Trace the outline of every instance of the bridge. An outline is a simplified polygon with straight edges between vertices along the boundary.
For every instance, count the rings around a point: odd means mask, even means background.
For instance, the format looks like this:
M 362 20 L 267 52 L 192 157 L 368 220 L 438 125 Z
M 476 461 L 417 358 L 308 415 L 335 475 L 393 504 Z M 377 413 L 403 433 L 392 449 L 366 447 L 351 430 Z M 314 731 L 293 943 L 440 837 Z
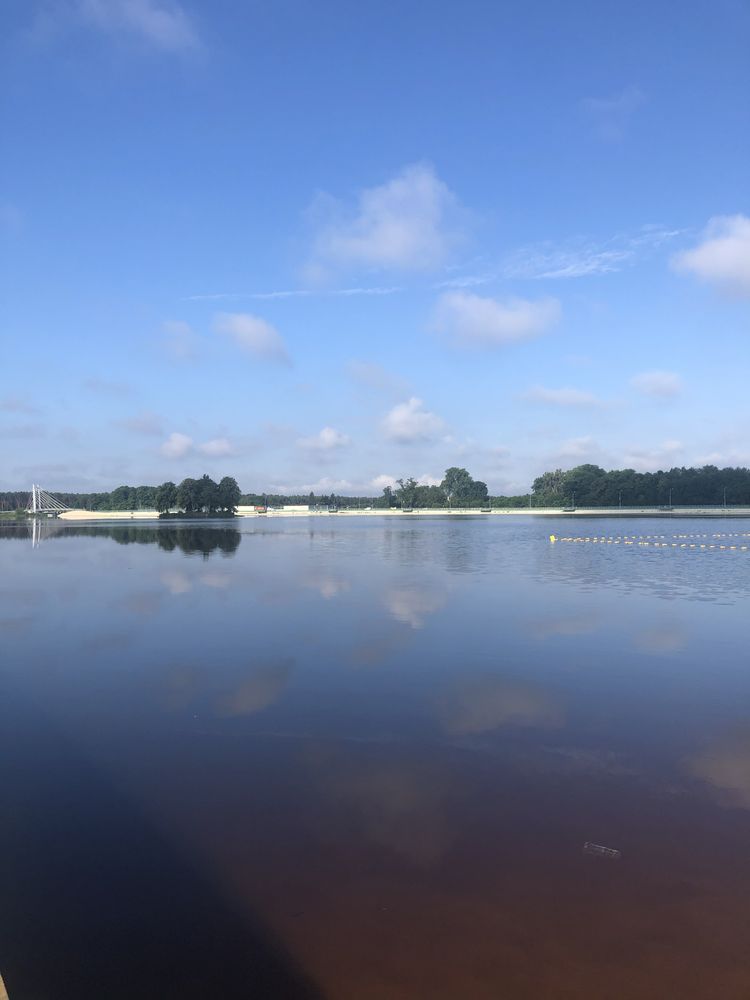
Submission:
M 31 493 L 28 500 L 27 513 L 34 514 L 45 514 L 49 516 L 54 516 L 71 509 L 42 488 L 38 484 L 33 484 Z

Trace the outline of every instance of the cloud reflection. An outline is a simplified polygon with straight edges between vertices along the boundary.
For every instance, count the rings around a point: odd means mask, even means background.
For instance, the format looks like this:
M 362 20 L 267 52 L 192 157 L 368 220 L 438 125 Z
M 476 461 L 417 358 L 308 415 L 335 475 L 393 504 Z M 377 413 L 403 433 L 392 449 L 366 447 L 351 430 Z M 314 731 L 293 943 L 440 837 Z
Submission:
M 275 663 L 259 667 L 230 693 L 216 700 L 216 715 L 228 717 L 251 715 L 264 709 L 277 701 L 287 686 L 291 675 L 294 663 L 292 658 Z
M 173 595 L 177 595 L 189 592 L 192 588 L 192 584 L 187 575 L 183 572 L 179 570 L 165 570 L 160 575 L 160 579 L 162 583 Z
M 317 590 L 324 599 L 329 600 L 334 598 L 341 594 L 348 592 L 351 588 L 351 582 L 341 577 L 336 577 L 330 574 L 311 576 L 306 582 L 306 585 L 313 589 Z
M 388 591 L 384 598 L 385 605 L 393 617 L 415 629 L 424 628 L 427 616 L 433 614 L 445 605 L 448 596 L 443 592 L 438 592 L 427 587 L 415 586 L 402 586 Z
M 541 639 L 545 639 L 555 636 L 574 636 L 588 634 L 596 630 L 600 624 L 600 620 L 597 615 L 589 614 L 571 615 L 542 619 L 532 624 L 532 634 Z
M 750 810 L 750 728 L 745 728 L 733 734 L 694 757 L 688 763 L 689 769 L 694 776 L 714 787 L 719 793 L 719 799 L 722 803 Z
M 640 651 L 656 654 L 666 654 L 676 652 L 683 649 L 687 645 L 688 637 L 685 631 L 675 626 L 660 626 L 637 633 L 634 637 L 634 644 Z
M 326 797 L 346 809 L 354 819 L 357 831 L 371 843 L 388 850 L 414 864 L 427 867 L 438 861 L 447 851 L 454 839 L 454 832 L 445 807 L 446 777 L 442 769 L 431 762 L 409 760 L 400 755 L 397 759 L 373 759 L 370 755 L 373 750 L 352 749 L 351 753 L 336 752 L 319 754 L 314 762 L 317 778 Z M 381 753 L 381 747 L 373 752 Z
M 439 713 L 446 731 L 452 734 L 477 734 L 507 727 L 558 728 L 564 721 L 563 708 L 557 699 L 537 686 L 490 675 L 471 678 L 461 682 L 442 698 L 439 708 Z
M 128 611 L 143 616 L 150 616 L 155 614 L 159 610 L 162 599 L 162 593 L 154 591 L 134 591 L 124 597 L 122 601 L 122 606 Z

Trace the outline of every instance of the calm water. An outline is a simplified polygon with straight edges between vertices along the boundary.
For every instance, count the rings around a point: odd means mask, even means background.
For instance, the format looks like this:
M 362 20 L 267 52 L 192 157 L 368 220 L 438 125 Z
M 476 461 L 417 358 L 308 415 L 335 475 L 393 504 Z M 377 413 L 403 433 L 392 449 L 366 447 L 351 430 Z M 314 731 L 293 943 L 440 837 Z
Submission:
M 568 534 L 569 522 L 408 519 L 241 521 L 238 527 L 56 527 L 34 547 L 25 529 L 0 528 L 0 794 L 0 967 L 12 1000 L 286 997 L 334 1000 L 747 999 L 750 995 L 750 552 L 548 542 L 549 533 Z M 750 521 L 597 521 L 575 524 L 576 532 L 604 535 L 750 532 Z M 621 850 L 619 862 L 583 854 L 585 840 Z

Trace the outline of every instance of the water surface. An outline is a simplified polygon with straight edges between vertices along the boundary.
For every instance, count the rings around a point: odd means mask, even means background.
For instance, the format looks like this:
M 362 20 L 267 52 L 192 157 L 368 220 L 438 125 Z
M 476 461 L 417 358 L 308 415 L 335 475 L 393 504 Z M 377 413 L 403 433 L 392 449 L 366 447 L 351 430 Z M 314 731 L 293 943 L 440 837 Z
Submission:
M 0 967 L 12 1000 L 148 997 L 314 997 L 329 1000 L 491 1000 L 507 998 L 737 998 L 750 997 L 750 681 L 748 666 L 750 552 L 551 542 L 548 534 L 569 535 L 570 523 L 527 519 L 403 519 L 237 521 L 237 526 L 46 526 L 34 545 L 26 529 L 0 528 L 0 773 L 4 809 L 0 832 Z M 750 533 L 746 521 L 597 521 L 574 523 L 580 535 Z M 586 840 L 618 849 L 619 862 L 586 855 Z

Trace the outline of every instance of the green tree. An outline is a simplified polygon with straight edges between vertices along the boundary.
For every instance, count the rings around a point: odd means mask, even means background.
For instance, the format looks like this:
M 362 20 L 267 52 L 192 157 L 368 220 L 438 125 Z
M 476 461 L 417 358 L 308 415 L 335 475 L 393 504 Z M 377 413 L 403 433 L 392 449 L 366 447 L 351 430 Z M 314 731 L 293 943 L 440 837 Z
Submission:
M 236 513 L 236 508 L 240 501 L 241 492 L 235 478 L 224 476 L 218 484 L 217 493 L 217 504 L 218 508 L 232 513 Z
M 198 509 L 206 511 L 210 513 L 215 511 L 219 504 L 218 484 L 205 473 L 197 483 L 197 489 Z
M 137 487 L 135 491 L 136 499 L 136 505 L 138 509 L 154 509 L 155 501 L 156 487 L 142 485 Z
M 167 481 L 159 486 L 156 490 L 155 501 L 156 508 L 159 513 L 164 513 L 168 511 L 177 504 L 177 487 L 173 482 Z
M 539 501 L 539 505 L 559 506 L 566 501 L 565 490 L 565 480 L 566 474 L 561 468 L 544 473 L 533 482 L 532 490 L 534 495 L 534 499 Z
M 418 485 L 415 492 L 414 506 L 425 508 L 440 508 L 445 507 L 447 502 L 445 494 L 440 486 L 432 485 Z
M 199 509 L 201 505 L 198 494 L 198 482 L 192 478 L 186 478 L 178 485 L 177 490 L 176 505 L 186 513 L 191 513 Z
M 407 480 L 401 479 L 397 480 L 398 488 L 395 492 L 396 499 L 400 504 L 402 508 L 408 508 L 414 506 L 417 496 L 418 485 L 416 479 L 410 476 Z
M 457 467 L 447 469 L 440 487 L 450 505 L 466 506 L 478 504 L 485 505 L 489 502 L 488 497 L 488 490 L 486 484 L 480 481 L 475 481 L 466 469 Z
M 137 494 L 135 488 L 123 485 L 114 489 L 110 495 L 111 508 L 115 510 L 134 510 L 137 506 Z
M 457 467 L 450 467 L 445 472 L 441 487 L 447 499 L 450 504 L 459 504 L 469 496 L 473 482 L 472 478 L 466 469 Z

